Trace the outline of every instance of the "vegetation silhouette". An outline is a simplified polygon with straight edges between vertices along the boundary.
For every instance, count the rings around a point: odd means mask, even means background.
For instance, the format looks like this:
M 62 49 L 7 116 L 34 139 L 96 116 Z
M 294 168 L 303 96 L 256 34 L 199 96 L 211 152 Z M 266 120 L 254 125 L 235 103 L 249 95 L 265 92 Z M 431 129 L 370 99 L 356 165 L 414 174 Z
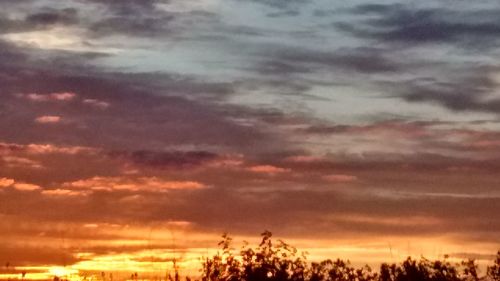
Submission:
M 497 253 L 493 263 L 486 268 L 486 274 L 480 275 L 478 265 L 474 259 L 468 259 L 458 263 L 452 263 L 447 256 L 440 260 L 431 261 L 423 257 L 416 259 L 409 257 L 399 263 L 383 263 L 377 272 L 367 265 L 357 268 L 351 265 L 349 261 L 340 259 L 333 260 L 329 259 L 319 262 L 307 262 L 307 253 L 299 251 L 294 247 L 281 240 L 272 241 L 272 232 L 266 231 L 261 234 L 262 240 L 256 247 L 252 247 L 246 242 L 238 252 L 232 245 L 232 238 L 225 233 L 222 238 L 218 245 L 221 249 L 211 257 L 202 258 L 202 266 L 200 279 L 194 280 L 207 281 L 484 281 L 500 281 L 500 249 Z M 173 275 L 167 273 L 164 278 L 153 280 L 177 281 L 184 280 L 191 281 L 190 277 L 181 278 L 177 259 L 173 258 Z M 80 276 L 80 280 L 113 281 L 113 275 L 105 276 L 105 271 L 87 280 L 87 275 Z M 142 278 L 136 271 L 130 275 L 129 281 L 135 281 L 152 280 Z M 67 281 L 70 279 L 64 277 L 54 276 L 53 281 Z M 26 280 L 27 274 L 23 271 L 20 278 L 6 280 Z M 6 272 L 12 266 L 8 261 L 5 265 Z
M 432 261 L 422 257 L 417 260 L 410 257 L 398 264 L 383 263 L 378 272 L 373 270 L 368 265 L 358 268 L 353 267 L 348 260 L 326 260 L 319 262 L 307 262 L 306 253 L 299 253 L 296 248 L 279 239 L 275 244 L 271 238 L 273 233 L 266 231 L 261 234 L 262 239 L 256 248 L 250 247 L 247 242 L 238 253 L 232 246 L 232 238 L 224 233 L 222 241 L 218 243 L 222 250 L 210 258 L 206 258 L 203 262 L 201 281 L 466 281 L 491 280 L 500 281 L 500 250 L 496 256 L 493 265 L 487 267 L 486 275 L 479 277 L 478 266 L 475 260 L 470 259 L 454 264 L 449 261 L 447 255 L 441 260 Z

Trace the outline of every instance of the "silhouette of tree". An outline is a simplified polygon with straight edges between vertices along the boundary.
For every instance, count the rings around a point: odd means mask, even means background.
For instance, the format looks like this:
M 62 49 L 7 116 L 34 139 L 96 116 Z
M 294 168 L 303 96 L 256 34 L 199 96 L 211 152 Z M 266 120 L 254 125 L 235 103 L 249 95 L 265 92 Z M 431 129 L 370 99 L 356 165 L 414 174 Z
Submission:
M 422 258 L 418 261 L 408 257 L 401 265 L 391 264 L 392 265 L 382 264 L 380 270 L 380 280 L 385 281 L 458 281 L 463 280 L 458 269 L 458 265 L 454 265 L 447 261 L 446 257 L 442 260 L 430 261 L 424 258 Z
M 500 249 L 497 253 L 496 258 L 493 265 L 488 267 L 487 270 L 487 276 L 493 280 L 498 281 L 500 281 Z
M 319 263 L 311 263 L 310 275 L 309 280 L 312 281 L 348 281 L 352 280 L 359 281 L 365 281 L 378 280 L 378 273 L 373 273 L 371 268 L 367 266 L 357 269 L 350 266 L 350 262 L 337 259 L 336 261 L 328 260 L 323 261 Z
M 469 259 L 465 261 L 462 261 L 462 265 L 464 268 L 463 272 L 464 276 L 467 280 L 475 281 L 479 281 L 480 279 L 478 275 L 478 266 L 473 259 Z
M 280 240 L 273 244 L 271 232 L 266 231 L 261 234 L 262 239 L 258 246 L 252 249 L 246 242 L 237 255 L 232 245 L 232 239 L 225 233 L 219 243 L 221 250 L 211 258 L 206 258 L 203 262 L 202 281 L 477 281 L 485 279 L 479 277 L 478 267 L 475 261 L 471 259 L 454 264 L 449 261 L 447 255 L 441 260 L 432 261 L 422 257 L 418 260 L 409 257 L 400 264 L 381 264 L 379 272 L 375 272 L 368 266 L 357 268 L 352 267 L 349 261 L 339 259 L 308 263 L 304 252 L 299 254 L 296 248 Z M 493 265 L 487 268 L 487 278 L 496 281 L 500 281 L 500 250 Z
M 245 244 L 239 254 L 239 259 L 235 257 L 233 253 L 234 249 L 231 246 L 232 239 L 226 234 L 223 235 L 223 239 L 219 244 L 222 248 L 222 253 L 218 253 L 210 259 L 207 258 L 203 263 L 202 281 L 208 281 L 221 280 L 234 281 L 238 280 L 255 281 L 265 280 L 274 281 L 280 281 L 291 280 L 295 281 L 304 280 L 307 270 L 307 264 L 304 255 L 299 255 L 297 249 L 284 242 L 279 239 L 276 247 L 271 240 L 272 234 L 268 230 L 261 234 L 262 239 L 259 245 L 254 249 Z

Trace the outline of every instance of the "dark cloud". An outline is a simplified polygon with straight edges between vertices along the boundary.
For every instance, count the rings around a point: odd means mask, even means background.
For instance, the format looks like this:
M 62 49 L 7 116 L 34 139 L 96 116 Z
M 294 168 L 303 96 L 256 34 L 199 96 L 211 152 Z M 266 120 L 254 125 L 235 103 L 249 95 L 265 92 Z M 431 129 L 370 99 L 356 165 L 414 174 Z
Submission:
M 301 13 L 297 10 L 288 10 L 286 11 L 282 11 L 270 13 L 267 14 L 267 16 L 273 18 L 288 17 L 299 16 L 300 14 Z
M 272 150 L 279 136 L 256 121 L 253 125 L 239 123 L 238 119 L 258 120 L 263 112 L 251 110 L 247 107 L 224 104 L 224 99 L 237 91 L 234 83 L 208 82 L 194 76 L 163 73 L 139 73 L 107 72 L 83 63 L 89 63 L 88 54 L 69 54 L 62 58 L 60 52 L 41 59 L 37 58 L 36 51 L 4 43 L 5 47 L 0 54 L 8 57 L 0 63 L 1 90 L 4 94 L 0 97 L 3 116 L 0 127 L 5 128 L 10 127 L 13 122 L 20 125 L 16 131 L 6 130 L 3 141 L 17 143 L 42 143 L 46 142 L 67 145 L 97 146 L 114 150 L 163 150 L 166 145 L 198 145 L 219 146 L 218 150 L 226 150 L 234 152 L 240 149 L 251 151 L 256 144 L 265 142 L 267 145 L 260 147 L 264 150 Z M 77 96 L 70 102 L 34 102 L 18 95 L 33 93 L 44 95 L 58 92 L 72 92 Z M 60 117 L 61 122 L 46 127 L 33 121 L 37 118 L 47 115 Z M 105 108 L 96 105 L 105 104 Z M 25 84 L 21 81 L 32 81 Z
M 167 0 L 145 0 L 141 1 L 127 0 L 78 0 L 78 1 L 86 4 L 93 3 L 105 6 L 108 9 L 113 13 L 132 16 L 130 15 L 146 12 L 150 12 L 156 10 L 158 4 L 163 4 L 171 2 Z
M 160 3 L 168 5 L 169 1 L 154 0 L 140 1 L 121 1 L 77 0 L 68 2 L 68 8 L 58 9 L 47 7 L 42 7 L 37 10 L 22 8 L 18 13 L 22 15 L 14 17 L 7 14 L 0 13 L 0 34 L 45 30 L 57 26 L 76 26 L 87 31 L 86 36 L 92 39 L 101 38 L 109 36 L 120 35 L 143 37 L 155 37 L 160 36 L 165 37 L 174 35 L 178 37 L 192 25 L 206 23 L 215 19 L 217 15 L 201 10 L 193 10 L 180 12 L 159 8 Z M 85 9 L 76 4 L 85 4 L 87 9 L 94 8 L 100 10 L 103 14 L 95 15 L 87 15 Z
M 11 8 L 15 7 L 16 8 L 25 6 L 31 4 L 37 0 L 25 0 L 13 1 L 15 2 L 8 0 L 0 0 L 0 6 L 4 7 L 5 8 Z
M 276 60 L 269 60 L 264 62 L 257 66 L 255 70 L 261 73 L 271 75 L 288 75 L 293 74 L 310 73 L 312 70 L 308 67 L 304 65 L 296 64 L 292 62 L 284 61 L 280 61 L 278 57 Z
M 371 80 L 375 77 L 391 77 L 412 68 L 423 68 L 423 63 L 402 57 L 398 54 L 389 53 L 384 48 L 368 47 L 343 47 L 331 50 L 299 47 L 294 48 L 283 45 L 262 45 L 255 48 L 252 53 L 254 59 L 249 66 L 241 67 L 244 71 L 250 72 L 257 77 L 243 80 L 239 85 L 244 91 L 259 91 L 282 97 L 290 96 L 309 101 L 331 101 L 330 97 L 316 95 L 314 91 L 320 87 L 330 88 L 349 87 L 355 82 L 360 88 L 367 85 L 370 89 L 374 88 Z
M 478 10 L 474 9 L 466 10 L 452 9 L 447 7 L 439 8 L 421 8 L 397 3 L 385 5 L 377 4 L 360 5 L 352 10 L 353 14 L 367 17 L 360 23 L 355 24 L 344 22 L 335 25 L 340 29 L 359 37 L 376 39 L 384 42 L 403 43 L 408 45 L 430 43 L 453 43 L 463 47 L 481 48 L 494 46 L 500 32 L 500 22 L 495 15 L 499 12 L 495 9 L 485 10 Z
M 40 265 L 59 265 L 62 263 L 73 264 L 80 260 L 71 253 L 63 251 L 57 248 L 38 247 L 20 246 L 11 246 L 3 244 L 0 247 L 0 259 L 9 262 L 13 267 L 28 266 L 35 264 Z
M 305 5 L 310 3 L 310 1 L 306 0 L 252 0 L 248 2 L 252 2 L 268 6 L 273 8 L 280 9 L 286 9 L 294 7 L 299 6 Z
M 0 64 L 3 68 L 7 68 L 13 66 L 17 66 L 17 64 L 23 62 L 27 61 L 28 55 L 25 53 L 19 50 L 18 47 L 11 43 L 1 40 L 0 41 Z M 8 75 L 8 73 L 4 74 Z
M 277 19 L 285 17 L 296 17 L 300 15 L 303 7 L 308 5 L 313 2 L 309 0 L 265 0 L 253 0 L 249 1 L 235 0 L 229 0 L 232 1 L 258 4 L 263 6 L 266 10 L 265 16 L 273 19 Z
M 207 151 L 173 151 L 169 152 L 147 151 L 136 151 L 132 152 L 111 152 L 110 157 L 117 157 L 129 160 L 136 164 L 149 166 L 155 168 L 176 168 L 174 169 L 193 168 L 218 158 L 218 155 Z
M 94 20 L 87 28 L 91 38 L 120 35 L 155 38 L 156 37 L 170 37 L 174 36 L 179 40 L 182 34 L 192 26 L 204 24 L 211 22 L 216 18 L 216 14 L 201 10 L 193 10 L 180 12 L 159 8 L 160 3 L 168 6 L 170 1 L 153 0 L 141 1 L 112 1 L 90 0 L 85 2 L 95 3 L 104 6 L 108 13 L 104 16 Z
M 45 9 L 37 13 L 31 14 L 26 17 L 25 21 L 36 26 L 48 26 L 57 24 L 64 25 L 75 24 L 78 22 L 77 18 L 78 14 L 76 9 L 72 8 L 69 8 L 60 10 L 50 9 Z
M 45 8 L 35 13 L 26 15 L 25 18 L 19 19 L 10 17 L 4 14 L 0 14 L 0 33 L 6 34 L 7 33 L 16 33 L 47 29 L 57 25 L 62 26 L 73 25 L 78 23 L 78 13 L 76 9 L 71 8 L 61 9 Z
M 357 48 L 341 48 L 331 52 L 326 52 L 317 50 L 295 49 L 278 49 L 271 57 L 281 61 L 282 66 L 288 66 L 288 68 L 284 67 L 276 69 L 286 73 L 285 71 L 297 72 L 298 67 L 309 67 L 311 71 L 317 70 L 319 68 L 347 70 L 362 73 L 375 73 L 394 72 L 400 69 L 397 62 L 387 54 L 383 50 L 369 47 L 359 47 Z M 294 65 L 294 68 L 289 67 Z M 277 72 L 278 75 L 282 73 Z
M 454 111 L 476 111 L 483 112 L 498 113 L 500 109 L 500 100 L 495 97 L 494 93 L 498 85 L 493 76 L 497 68 L 488 66 L 478 67 L 472 66 L 468 68 L 453 70 L 458 73 L 462 73 L 455 76 L 442 73 L 434 77 L 425 77 L 417 78 L 407 81 L 400 81 L 396 83 L 387 83 L 391 92 L 409 102 L 427 102 L 437 104 Z
M 175 18 L 175 14 L 167 14 L 169 15 L 149 16 L 128 16 L 120 15 L 102 19 L 96 22 L 89 27 L 89 30 L 92 36 L 100 37 L 114 35 L 112 34 L 130 35 L 144 37 L 152 37 L 160 35 L 168 35 L 173 33 L 173 30 L 169 27 Z
M 307 48 L 292 48 L 280 45 L 265 45 L 257 48 L 254 52 L 255 59 L 251 65 L 242 69 L 257 74 L 258 78 L 246 79 L 241 84 L 245 90 L 261 89 L 276 95 L 300 97 L 307 100 L 325 100 L 309 92 L 317 86 L 334 86 L 345 85 L 347 80 L 354 75 L 369 75 L 373 74 L 386 75 L 392 75 L 418 64 L 415 62 L 402 60 L 397 56 L 393 56 L 382 49 L 366 47 L 340 48 L 330 51 Z M 370 77 L 364 77 L 364 82 Z
M 308 127 L 304 129 L 298 130 L 305 133 L 316 134 L 328 134 L 343 133 L 347 132 L 352 128 L 351 126 L 343 125 L 334 125 L 324 126 L 318 125 L 314 125 Z

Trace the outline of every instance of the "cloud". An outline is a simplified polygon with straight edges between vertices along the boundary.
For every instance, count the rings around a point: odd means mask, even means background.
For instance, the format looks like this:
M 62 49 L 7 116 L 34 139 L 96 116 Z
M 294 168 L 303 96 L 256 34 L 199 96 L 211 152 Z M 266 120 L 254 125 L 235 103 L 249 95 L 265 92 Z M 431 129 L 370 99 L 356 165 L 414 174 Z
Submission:
M 98 108 L 105 109 L 109 107 L 110 105 L 110 103 L 103 101 L 102 101 L 95 99 L 84 99 L 83 102 L 85 104 L 87 104 Z
M 40 190 L 41 188 L 41 187 L 35 184 L 23 183 L 16 183 L 18 182 L 14 183 L 13 187 L 18 190 L 23 191 L 33 191 Z
M 12 179 L 3 177 L 1 178 L 0 179 L 0 187 L 7 187 L 11 186 L 16 182 Z
M 76 262 L 80 259 L 77 258 L 71 253 L 61 251 L 59 247 L 31 247 L 27 245 L 21 246 L 20 245 L 6 244 L 2 243 L 0 246 L 0 259 L 5 260 L 16 266 L 30 266 L 34 264 L 43 266 L 60 264 L 61 259 L 71 264 Z M 27 276 L 29 277 L 31 273 L 37 273 L 37 270 L 28 270 Z
M 90 193 L 86 191 L 75 190 L 63 189 L 52 189 L 50 190 L 44 190 L 40 193 L 47 196 L 86 196 Z
M 45 101 L 68 101 L 72 100 L 77 96 L 75 93 L 69 92 L 55 92 L 57 93 L 52 93 L 44 95 L 44 94 L 31 93 L 29 94 L 21 94 L 18 96 L 24 97 L 29 100 L 32 101 L 40 102 Z
M 271 175 L 283 173 L 290 172 L 290 170 L 285 168 L 278 167 L 271 165 L 259 165 L 255 166 L 252 166 L 247 169 L 252 172 L 259 173 L 267 174 Z
M 439 126 L 443 122 L 435 121 L 417 121 L 393 120 L 386 120 L 364 125 L 312 125 L 308 127 L 299 129 L 299 131 L 308 134 L 328 135 L 341 134 L 354 134 L 352 135 L 361 134 L 381 134 L 385 133 L 390 134 L 397 134 L 401 136 L 412 137 L 416 138 L 428 136 L 430 132 L 428 131 L 434 126 Z
M 25 19 L 26 22 L 34 26 L 51 26 L 56 24 L 61 25 L 69 25 L 78 23 L 78 14 L 77 10 L 73 8 L 57 9 L 45 8 L 37 13 L 29 14 Z
M 496 23 L 496 16 L 477 9 L 443 8 L 412 8 L 407 5 L 375 5 L 343 10 L 335 5 L 329 17 L 311 18 L 310 11 L 323 9 L 317 1 L 253 1 L 244 17 L 238 9 L 218 9 L 227 2 L 203 4 L 198 1 L 73 0 L 64 3 L 75 10 L 37 8 L 46 1 L 9 3 L 0 0 L 9 15 L 0 20 L 1 33 L 22 34 L 46 45 L 0 40 L 0 187 L 0 229 L 13 229 L 7 241 L 21 241 L 19 237 L 36 237 L 36 245 L 60 240 L 61 234 L 78 246 L 67 250 L 72 253 L 128 253 L 145 248 L 144 237 L 156 231 L 155 224 L 170 222 L 168 227 L 189 228 L 211 233 L 226 230 L 243 235 L 254 234 L 266 228 L 277 229 L 288 236 L 311 238 L 370 239 L 395 235 L 402 239 L 443 236 L 462 241 L 498 242 L 497 193 L 500 152 L 496 121 L 474 124 L 465 120 L 485 119 L 479 113 L 498 113 L 495 57 L 488 33 L 469 26 Z M 63 51 L 58 44 L 49 45 L 42 35 L 54 34 L 70 41 Z M 69 119 L 72 126 L 42 126 L 32 120 L 53 117 L 63 124 Z M 473 38 L 489 51 L 480 55 L 474 52 Z M 342 21 L 343 35 L 332 29 L 330 20 Z M 126 222 L 140 225 L 140 230 L 123 227 L 105 227 Z M 110 241 L 129 241 L 134 246 L 117 248 Z M 46 228 L 27 223 L 28 219 L 41 222 Z M 11 226 L 5 226 L 5 216 L 13 217 Z M 208 238 L 197 236 L 203 249 Z M 430 103 L 452 111 L 427 106 L 421 103 Z M 165 243 L 151 243 L 152 247 L 165 247 Z M 451 43 L 462 48 L 449 50 Z
M 101 37 L 116 34 L 136 36 L 146 37 L 163 36 L 168 35 L 174 32 L 169 28 L 172 24 L 175 18 L 175 15 L 165 15 L 153 17 L 147 16 L 138 17 L 140 16 L 131 17 L 127 15 L 128 16 L 116 16 L 103 19 L 90 26 L 89 30 L 93 36 Z
M 493 9 L 480 9 L 458 10 L 447 7 L 431 8 L 423 8 L 397 3 L 395 4 L 362 4 L 352 10 L 352 14 L 366 16 L 361 24 L 340 23 L 336 25 L 339 29 L 363 38 L 370 38 L 391 43 L 402 43 L 407 45 L 433 43 L 452 43 L 459 47 L 478 48 L 492 47 L 500 34 L 500 22 L 495 15 L 499 10 Z
M 26 144 L 4 143 L 0 142 L 0 155 L 3 154 L 28 153 L 26 154 L 70 154 L 87 153 L 91 153 L 96 152 L 96 149 L 88 147 L 74 146 L 60 146 L 52 144 L 36 144 L 32 143 L 30 144 Z
M 71 101 L 76 99 L 78 95 L 76 93 L 68 92 L 55 92 L 57 93 L 43 94 L 32 93 L 28 94 L 17 94 L 18 98 L 19 97 L 25 98 L 31 101 L 38 102 L 56 101 L 57 102 L 66 102 Z M 92 99 L 88 98 L 89 99 L 84 99 L 80 102 L 98 108 L 105 109 L 109 107 L 110 103 L 96 99 Z
M 270 7 L 278 9 L 288 9 L 293 7 L 302 6 L 310 3 L 312 1 L 306 0 L 252 0 L 248 2 L 251 2 L 261 4 Z M 237 0 L 240 1 L 242 0 Z
M 123 36 L 143 37 L 152 38 L 164 38 L 175 37 L 179 40 L 193 26 L 203 23 L 208 23 L 213 22 L 215 15 L 202 9 L 194 8 L 186 10 L 180 10 L 175 8 L 175 4 L 171 1 L 151 0 L 138 2 L 136 1 L 82 1 L 84 2 L 97 4 L 103 7 L 107 12 L 103 17 L 96 19 L 87 26 L 87 33 L 92 38 L 103 38 L 116 35 Z
M 286 162 L 299 163 L 308 163 L 321 162 L 325 160 L 323 157 L 306 155 L 298 155 L 294 156 L 290 156 L 284 159 Z
M 20 156 L 10 155 L 0 155 L 0 163 L 1 163 L 10 168 L 22 168 L 27 169 L 25 168 L 34 169 L 42 169 L 44 168 L 42 164 L 39 161 L 24 157 Z
M 96 151 L 94 148 L 74 146 L 70 147 L 66 146 L 59 146 L 48 144 L 29 144 L 25 146 L 25 148 L 28 152 L 28 153 L 39 154 L 48 154 L 52 153 L 57 154 L 57 153 L 62 154 L 70 154 L 87 153 L 91 153 Z
M 58 123 L 60 122 L 62 118 L 60 116 L 50 115 L 43 115 L 45 116 L 40 116 L 36 118 L 35 117 L 35 122 L 42 124 Z
M 329 174 L 322 177 L 327 181 L 333 183 L 344 183 L 357 181 L 358 179 L 357 177 L 352 175 L 336 174 Z
M 156 168 L 193 168 L 216 160 L 220 157 L 214 153 L 206 151 L 151 151 L 143 150 L 145 151 L 121 152 L 111 152 L 109 156 L 120 158 L 131 161 L 131 162 L 139 165 L 143 165 Z
M 0 14 L 0 34 L 17 33 L 28 32 L 38 30 L 44 30 L 58 26 L 66 26 L 78 24 L 78 14 L 76 9 L 72 8 L 60 9 L 44 8 L 37 12 L 30 14 L 25 14 L 23 18 L 15 18 L 9 15 Z
M 197 189 L 206 188 L 207 186 L 199 182 L 193 181 L 174 181 L 164 180 L 154 177 L 127 178 L 119 177 L 92 177 L 94 178 L 65 183 L 64 186 L 75 188 L 92 190 L 96 191 L 100 190 L 109 191 L 135 191 L 158 192 L 165 192 L 169 190 L 174 190 L 178 189 L 183 190 Z
M 239 147 L 253 145 L 271 137 L 257 126 L 238 125 L 230 116 L 240 114 L 229 105 L 215 102 L 233 92 L 231 84 L 207 82 L 190 76 L 153 73 L 107 73 L 93 68 L 83 69 L 76 67 L 72 71 L 71 60 L 67 60 L 64 68 L 42 63 L 43 73 L 26 72 L 22 70 L 33 65 L 26 62 L 23 55 L 13 62 L 16 66 L 4 66 L 8 60 L 0 61 L 0 71 L 9 69 L 8 74 L 0 77 L 3 89 L 8 92 L 19 93 L 36 93 L 68 91 L 79 94 L 74 101 L 60 105 L 53 103 L 22 103 L 9 95 L 2 95 L 3 111 L 9 117 L 0 119 L 0 129 L 4 130 L 14 122 L 18 123 L 22 129 L 15 134 L 9 134 L 5 139 L 13 142 L 26 141 L 41 143 L 53 141 L 44 128 L 31 124 L 37 117 L 39 122 L 62 122 L 64 118 L 73 122 L 73 130 L 69 130 L 65 127 L 54 126 L 49 129 L 58 132 L 59 143 L 72 146 L 101 146 L 118 149 L 163 149 L 165 145 L 184 145 L 205 143 L 210 146 L 222 144 L 228 147 Z M 76 102 L 90 99 L 99 101 L 97 106 L 104 106 L 100 101 L 114 105 L 102 111 L 88 113 L 89 100 L 85 103 Z M 40 82 L 32 84 L 21 83 L 19 79 L 26 79 Z M 19 71 L 19 75 L 7 80 L 15 71 Z M 210 102 L 205 100 L 206 96 L 216 97 Z M 103 137 L 98 141 L 92 137 L 96 135 Z M 6 50 L 14 50 L 22 54 L 18 49 L 13 47 Z M 110 132 L 104 135 L 103 131 Z
M 104 6 L 111 11 L 118 14 L 129 14 L 132 12 L 142 12 L 155 10 L 157 5 L 170 2 L 166 0 L 146 0 L 142 1 L 126 0 L 113 0 L 109 1 L 105 0 L 78 0 L 81 2 L 86 4 L 93 3 L 98 4 Z
M 428 102 L 438 104 L 454 111 L 476 111 L 496 113 L 500 108 L 500 100 L 494 95 L 499 84 L 491 77 L 493 70 L 483 69 L 469 69 L 470 72 L 464 77 L 440 77 L 425 79 L 416 79 L 409 81 L 403 86 L 396 86 L 396 91 L 401 92 L 400 96 L 407 101 L 412 102 Z
M 335 70 L 340 71 L 340 70 L 371 74 L 372 73 L 394 73 L 402 68 L 403 64 L 395 60 L 395 58 L 387 55 L 384 49 L 379 49 L 372 47 L 339 48 L 332 51 L 325 51 L 313 49 L 301 48 L 294 48 L 275 46 L 267 47 L 261 54 L 263 62 L 255 67 L 256 71 L 269 75 L 284 76 L 292 74 L 313 73 L 326 70 L 330 71 Z

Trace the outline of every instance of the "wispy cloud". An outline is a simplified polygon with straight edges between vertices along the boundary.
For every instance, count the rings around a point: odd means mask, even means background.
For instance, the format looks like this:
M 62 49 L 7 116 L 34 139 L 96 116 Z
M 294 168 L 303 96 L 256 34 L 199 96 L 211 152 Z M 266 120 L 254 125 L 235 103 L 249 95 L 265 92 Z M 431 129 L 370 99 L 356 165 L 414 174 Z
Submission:
M 35 122 L 43 124 L 58 123 L 63 119 L 59 116 L 53 115 L 43 115 L 45 116 L 40 116 L 36 118 L 35 117 Z
M 206 188 L 207 186 L 202 183 L 194 181 L 185 181 L 165 180 L 154 177 L 126 178 L 114 177 L 96 177 L 88 179 L 80 180 L 63 184 L 66 186 L 76 188 L 94 190 L 98 190 L 111 191 L 116 190 L 141 191 L 163 192 L 174 189 L 195 189 Z
M 35 93 L 25 94 L 19 94 L 19 96 L 24 97 L 29 100 L 32 101 L 38 102 L 49 101 L 68 101 L 72 100 L 77 96 L 75 93 L 67 92 L 58 92 L 60 93 L 40 94 Z

